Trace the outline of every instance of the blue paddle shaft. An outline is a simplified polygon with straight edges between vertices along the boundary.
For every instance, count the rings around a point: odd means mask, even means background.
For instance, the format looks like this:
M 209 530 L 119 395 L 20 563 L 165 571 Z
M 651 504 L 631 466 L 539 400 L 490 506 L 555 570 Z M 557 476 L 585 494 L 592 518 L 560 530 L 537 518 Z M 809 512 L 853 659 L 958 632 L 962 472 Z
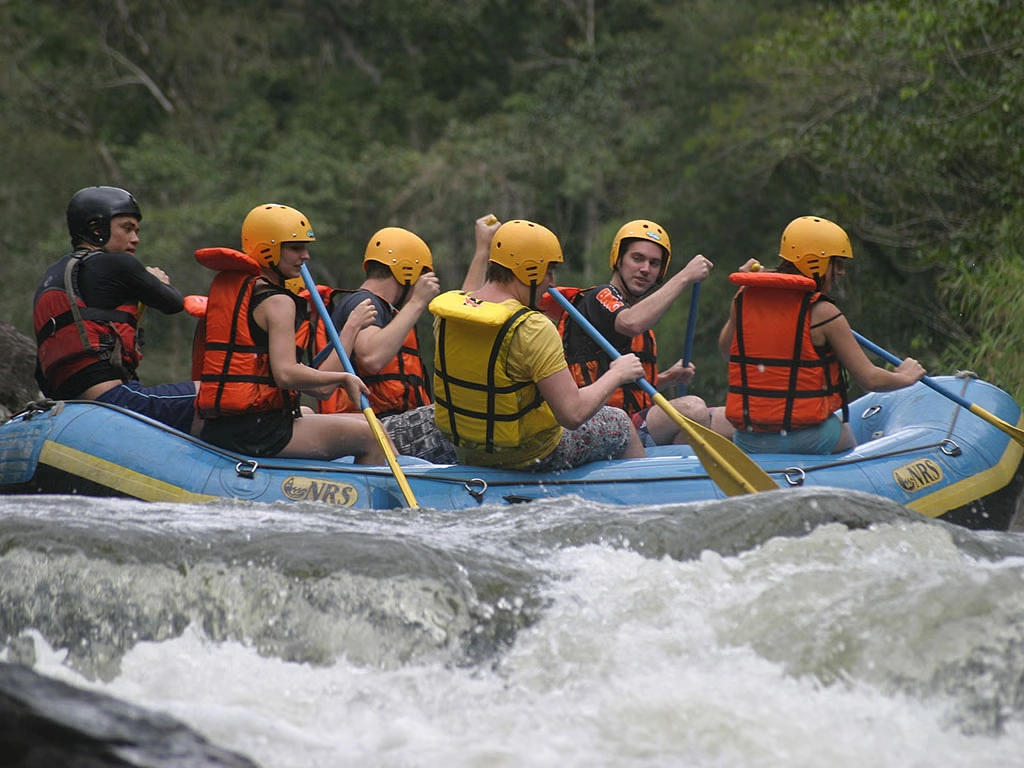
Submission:
M 306 264 L 301 264 L 301 275 L 310 294 L 310 299 L 314 305 L 325 327 L 329 338 L 338 354 L 345 371 L 355 376 L 354 369 L 341 341 L 332 319 L 325 306 Z M 371 407 L 367 395 L 360 393 L 360 406 L 363 411 Z
M 623 356 L 597 330 L 579 311 L 575 306 L 559 292 L 554 286 L 548 288 L 548 293 L 566 310 L 573 320 L 586 330 L 591 338 L 599 344 L 604 352 L 613 360 Z M 656 389 L 644 378 L 640 378 L 636 382 L 644 391 L 653 396 L 658 394 Z
M 689 364 L 691 355 L 695 330 L 696 319 L 701 283 L 697 282 L 692 285 L 692 290 L 687 329 L 683 358 L 684 367 Z
M 702 283 L 698 282 L 692 285 L 690 306 L 686 336 L 682 361 L 684 367 L 688 366 L 690 362 L 694 337 L 699 296 Z M 687 386 L 685 383 L 679 386 L 679 394 L 686 394 Z
M 892 364 L 897 366 L 901 364 L 902 360 L 864 337 L 856 331 L 852 331 L 855 338 L 861 346 L 877 355 Z M 926 375 L 922 377 L 921 381 L 927 386 L 950 399 L 965 408 L 971 410 L 973 404 L 960 396 L 947 390 L 932 379 Z

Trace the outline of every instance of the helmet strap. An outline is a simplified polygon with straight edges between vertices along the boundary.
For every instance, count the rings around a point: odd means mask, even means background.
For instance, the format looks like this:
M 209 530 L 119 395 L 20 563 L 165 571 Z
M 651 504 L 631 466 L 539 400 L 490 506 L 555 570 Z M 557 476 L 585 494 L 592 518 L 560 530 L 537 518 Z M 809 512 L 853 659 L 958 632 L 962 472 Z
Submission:
M 412 285 L 411 283 L 407 281 L 402 285 L 402 291 L 394 305 L 397 308 L 401 308 L 406 300 L 410 292 Z
M 528 306 L 532 309 L 536 309 L 537 291 L 538 285 L 536 281 L 531 281 L 530 286 L 530 297 Z
M 817 290 L 821 291 L 824 285 L 826 279 L 831 268 L 833 259 L 829 257 L 826 262 L 823 269 L 820 270 L 819 274 L 814 275 L 812 279 L 816 280 Z
M 631 305 L 640 300 L 645 294 L 638 295 L 630 291 L 626 282 L 622 276 L 622 274 L 619 268 L 619 263 L 617 262 L 613 272 L 619 274 L 619 281 L 622 286 L 622 292 L 627 299 L 627 303 Z

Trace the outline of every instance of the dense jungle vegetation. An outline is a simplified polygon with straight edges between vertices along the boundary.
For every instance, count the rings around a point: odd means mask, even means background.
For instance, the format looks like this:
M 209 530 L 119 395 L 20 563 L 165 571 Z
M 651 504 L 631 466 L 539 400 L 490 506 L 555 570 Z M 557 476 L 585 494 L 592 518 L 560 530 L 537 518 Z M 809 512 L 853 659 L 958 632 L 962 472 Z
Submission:
M 916 355 L 934 375 L 968 368 L 1017 395 L 1024 394 L 1022 285 L 1024 228 L 1024 31 L 1019 0 L 874 0 L 870 2 L 753 0 L 0 0 L 0 185 L 3 318 L 30 334 L 31 295 L 46 266 L 68 250 L 64 213 L 69 195 L 86 184 L 115 184 L 134 192 L 144 211 L 141 260 L 162 267 L 185 293 L 204 293 L 212 275 L 192 259 L 196 247 L 238 244 L 240 221 L 253 206 L 270 200 L 295 206 L 309 215 L 317 234 L 311 267 L 320 282 L 355 288 L 367 239 L 382 225 L 412 228 L 430 244 L 443 288 L 458 287 L 473 249 L 473 221 L 482 213 L 540 221 L 561 237 L 567 261 L 558 282 L 585 286 L 607 278 L 609 240 L 623 221 L 643 216 L 664 224 L 674 242 L 673 272 L 699 251 L 717 264 L 701 293 L 695 354 L 700 376 L 690 391 L 717 403 L 724 395 L 725 368 L 714 347 L 732 292 L 726 275 L 751 256 L 773 266 L 782 227 L 795 216 L 811 213 L 831 218 L 849 231 L 856 255 L 838 300 L 855 328 L 899 356 Z M 148 313 L 144 383 L 183 379 L 188 375 L 193 320 Z M 657 328 L 664 362 L 681 353 L 689 301 L 685 293 Z

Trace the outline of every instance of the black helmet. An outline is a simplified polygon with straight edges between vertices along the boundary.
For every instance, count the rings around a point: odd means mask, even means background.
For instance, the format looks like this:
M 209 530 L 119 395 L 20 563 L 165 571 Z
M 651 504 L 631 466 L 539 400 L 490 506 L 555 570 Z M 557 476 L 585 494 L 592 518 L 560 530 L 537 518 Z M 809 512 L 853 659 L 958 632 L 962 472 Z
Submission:
M 121 188 L 106 186 L 94 186 L 81 189 L 70 200 L 66 215 L 72 246 L 83 240 L 98 248 L 106 244 L 110 237 L 110 224 L 113 217 L 125 215 L 131 216 L 141 221 L 142 215 L 139 207 L 133 196 Z

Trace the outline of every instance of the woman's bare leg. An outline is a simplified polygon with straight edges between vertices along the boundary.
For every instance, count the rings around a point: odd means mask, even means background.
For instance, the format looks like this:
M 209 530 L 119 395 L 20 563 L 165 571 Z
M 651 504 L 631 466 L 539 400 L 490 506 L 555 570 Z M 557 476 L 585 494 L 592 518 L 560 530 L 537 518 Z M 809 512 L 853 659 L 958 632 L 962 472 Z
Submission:
M 355 457 L 355 463 L 369 465 L 382 465 L 386 463 L 386 457 L 364 416 L 360 414 L 309 414 L 295 420 L 292 439 L 279 455 L 283 457 L 306 458 L 328 460 L 350 455 Z

